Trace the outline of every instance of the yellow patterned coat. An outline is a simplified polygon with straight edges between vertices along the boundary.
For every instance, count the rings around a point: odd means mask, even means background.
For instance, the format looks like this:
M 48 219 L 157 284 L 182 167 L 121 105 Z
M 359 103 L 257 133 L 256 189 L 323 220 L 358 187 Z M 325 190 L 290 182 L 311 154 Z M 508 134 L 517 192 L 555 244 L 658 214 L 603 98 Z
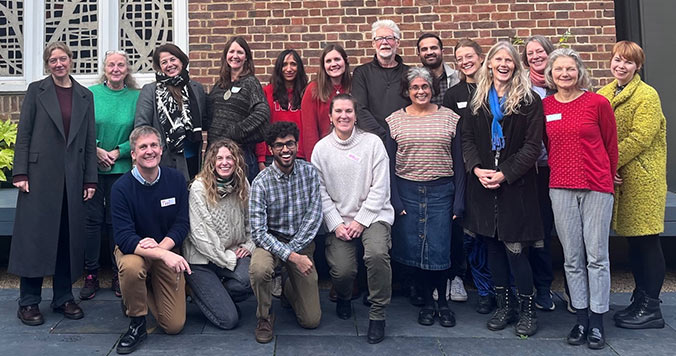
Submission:
M 598 92 L 609 100 L 614 110 L 617 124 L 619 158 L 618 163 L 618 172 L 624 183 L 615 187 L 615 199 L 612 223 L 612 227 L 620 236 L 640 236 L 656 234 L 664 232 L 664 218 L 667 188 L 666 177 L 666 120 L 663 114 L 659 97 L 655 89 L 643 82 L 637 73 L 621 92 L 615 96 L 617 80 L 601 88 Z

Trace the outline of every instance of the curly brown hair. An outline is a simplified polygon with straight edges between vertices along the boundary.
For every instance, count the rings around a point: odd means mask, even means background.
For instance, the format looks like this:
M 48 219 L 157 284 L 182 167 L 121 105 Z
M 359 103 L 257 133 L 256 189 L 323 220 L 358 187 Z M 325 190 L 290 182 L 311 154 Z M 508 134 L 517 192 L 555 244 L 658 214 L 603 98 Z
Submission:
M 223 147 L 227 148 L 231 153 L 234 158 L 233 186 L 242 206 L 243 209 L 248 209 L 248 196 L 249 192 L 245 164 L 242 151 L 237 143 L 230 139 L 221 139 L 212 144 L 206 153 L 201 171 L 197 174 L 196 178 L 200 178 L 205 187 L 207 194 L 207 201 L 210 206 L 216 205 L 221 198 L 217 189 L 217 175 L 215 170 L 218 151 Z

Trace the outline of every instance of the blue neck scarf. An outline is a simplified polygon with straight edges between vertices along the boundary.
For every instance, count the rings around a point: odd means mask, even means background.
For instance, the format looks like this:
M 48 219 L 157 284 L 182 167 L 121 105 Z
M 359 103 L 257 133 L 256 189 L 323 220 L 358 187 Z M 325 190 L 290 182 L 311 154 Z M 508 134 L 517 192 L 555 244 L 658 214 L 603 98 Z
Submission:
M 500 124 L 504 116 L 504 114 L 502 110 L 502 106 L 505 101 L 505 97 L 499 99 L 496 89 L 492 85 L 488 97 L 488 102 L 490 110 L 492 114 L 493 118 L 491 126 L 491 146 L 493 151 L 499 151 L 503 149 L 505 145 L 504 135 L 503 134 L 502 127 Z

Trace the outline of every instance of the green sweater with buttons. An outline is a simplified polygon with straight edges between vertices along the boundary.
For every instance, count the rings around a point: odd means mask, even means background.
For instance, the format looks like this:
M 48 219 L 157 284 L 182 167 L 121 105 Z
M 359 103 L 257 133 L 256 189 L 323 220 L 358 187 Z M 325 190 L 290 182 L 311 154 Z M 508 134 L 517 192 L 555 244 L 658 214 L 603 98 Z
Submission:
M 139 90 L 126 88 L 119 90 L 112 90 L 103 84 L 98 84 L 88 88 L 93 93 L 95 110 L 96 139 L 97 147 L 109 151 L 119 149 L 120 155 L 110 171 L 103 171 L 99 170 L 99 174 L 122 174 L 130 171 L 132 162 L 130 152 L 129 136 L 134 127 L 134 117 L 137 100 L 139 96 Z

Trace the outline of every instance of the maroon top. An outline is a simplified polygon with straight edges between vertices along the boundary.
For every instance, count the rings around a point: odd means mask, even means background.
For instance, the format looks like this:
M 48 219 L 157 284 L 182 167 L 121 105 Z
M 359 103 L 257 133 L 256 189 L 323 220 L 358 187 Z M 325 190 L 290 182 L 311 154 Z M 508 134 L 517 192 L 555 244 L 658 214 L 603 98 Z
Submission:
M 56 93 L 58 100 L 62 116 L 64 132 L 66 141 L 68 140 L 70 125 L 72 110 L 72 102 L 73 88 L 72 86 L 68 88 L 61 87 L 55 84 Z

